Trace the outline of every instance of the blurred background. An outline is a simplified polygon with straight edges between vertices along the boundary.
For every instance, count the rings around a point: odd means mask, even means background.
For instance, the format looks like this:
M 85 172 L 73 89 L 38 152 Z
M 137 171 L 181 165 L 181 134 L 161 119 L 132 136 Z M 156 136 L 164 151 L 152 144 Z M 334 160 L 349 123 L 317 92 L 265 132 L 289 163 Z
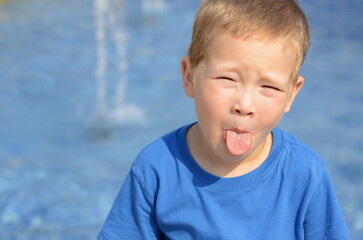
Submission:
M 185 96 L 182 88 L 179 66 L 180 59 L 186 52 L 190 40 L 193 18 L 200 1 L 189 0 L 0 0 L 0 239 L 30 239 L 61 240 L 95 239 L 107 215 L 133 160 L 140 149 L 154 139 L 176 128 L 196 120 L 192 101 Z M 301 74 L 306 78 L 304 87 L 294 104 L 291 112 L 286 115 L 280 126 L 316 149 L 327 162 L 353 240 L 363 240 L 363 5 L 362 0 L 299 0 L 310 20 L 312 32 L 312 45 Z

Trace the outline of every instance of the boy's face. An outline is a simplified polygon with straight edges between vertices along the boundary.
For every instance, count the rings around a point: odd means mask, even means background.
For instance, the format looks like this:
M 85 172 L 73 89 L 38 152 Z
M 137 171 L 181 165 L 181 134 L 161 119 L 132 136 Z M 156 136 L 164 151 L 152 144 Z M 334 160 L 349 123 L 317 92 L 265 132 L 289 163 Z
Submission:
M 186 56 L 182 61 L 183 84 L 187 96 L 195 99 L 195 106 L 198 120 L 197 129 L 195 137 L 199 139 L 197 151 L 210 159 L 220 161 L 235 162 L 245 159 L 253 153 L 257 155 L 266 139 L 274 127 L 278 124 L 284 113 L 289 111 L 292 103 L 303 83 L 303 78 L 299 77 L 298 81 L 293 84 L 290 78 L 296 62 L 296 55 L 292 48 L 285 46 L 282 41 L 258 41 L 235 38 L 228 34 L 222 34 L 215 37 L 205 57 L 193 72 Z

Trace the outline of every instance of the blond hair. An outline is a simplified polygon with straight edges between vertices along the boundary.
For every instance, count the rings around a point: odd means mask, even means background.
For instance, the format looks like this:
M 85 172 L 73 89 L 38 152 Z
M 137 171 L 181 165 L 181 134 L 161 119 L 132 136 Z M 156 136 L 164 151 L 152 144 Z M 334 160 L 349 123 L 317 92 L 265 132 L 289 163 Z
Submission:
M 193 69 L 197 66 L 204 57 L 211 42 L 218 33 L 229 33 L 234 36 L 246 39 L 256 38 L 260 37 L 275 40 L 275 39 L 282 40 L 291 45 L 296 50 L 296 64 L 291 77 L 293 81 L 296 81 L 310 44 L 310 35 L 308 23 L 305 14 L 294 0 L 204 0 L 200 6 L 194 21 L 192 40 L 188 52 L 188 57 Z

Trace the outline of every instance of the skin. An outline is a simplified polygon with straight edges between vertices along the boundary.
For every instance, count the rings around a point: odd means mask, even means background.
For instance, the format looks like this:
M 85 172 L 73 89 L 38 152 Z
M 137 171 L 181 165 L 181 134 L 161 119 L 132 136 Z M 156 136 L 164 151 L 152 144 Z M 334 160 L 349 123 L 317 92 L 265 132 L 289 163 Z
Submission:
M 295 84 L 291 79 L 291 75 L 296 62 L 296 54 L 293 48 L 285 44 L 280 40 L 257 40 L 251 39 L 245 40 L 226 33 L 217 35 L 211 44 L 206 55 L 195 69 L 191 66 L 188 57 L 184 57 L 181 62 L 183 85 L 186 95 L 194 99 L 198 123 L 192 126 L 187 133 L 187 142 L 192 155 L 196 161 L 203 169 L 212 174 L 221 177 L 233 177 L 240 176 L 254 170 L 264 162 L 268 156 L 272 146 L 272 130 L 280 121 L 284 113 L 288 112 L 297 94 L 303 85 L 304 80 L 300 75 Z M 249 132 L 252 136 L 252 143 L 248 149 L 240 154 L 234 154 L 229 151 L 226 144 L 225 135 L 226 130 L 231 130 L 239 132 Z

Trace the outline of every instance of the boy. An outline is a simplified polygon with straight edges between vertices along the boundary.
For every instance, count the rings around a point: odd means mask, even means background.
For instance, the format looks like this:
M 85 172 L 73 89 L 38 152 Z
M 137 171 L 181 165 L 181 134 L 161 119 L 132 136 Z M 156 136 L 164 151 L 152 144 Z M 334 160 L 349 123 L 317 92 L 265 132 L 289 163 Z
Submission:
M 292 103 L 304 82 L 299 72 L 309 45 L 309 30 L 305 16 L 294 0 L 203 0 L 195 19 L 192 40 L 187 56 L 181 62 L 183 84 L 186 95 L 194 99 L 198 122 L 178 129 L 153 142 L 139 154 L 128 175 L 100 234 L 98 239 L 207 239 L 287 240 L 294 239 L 349 239 L 340 207 L 324 162 L 308 147 L 284 131 L 275 128 L 284 113 L 289 111 Z

